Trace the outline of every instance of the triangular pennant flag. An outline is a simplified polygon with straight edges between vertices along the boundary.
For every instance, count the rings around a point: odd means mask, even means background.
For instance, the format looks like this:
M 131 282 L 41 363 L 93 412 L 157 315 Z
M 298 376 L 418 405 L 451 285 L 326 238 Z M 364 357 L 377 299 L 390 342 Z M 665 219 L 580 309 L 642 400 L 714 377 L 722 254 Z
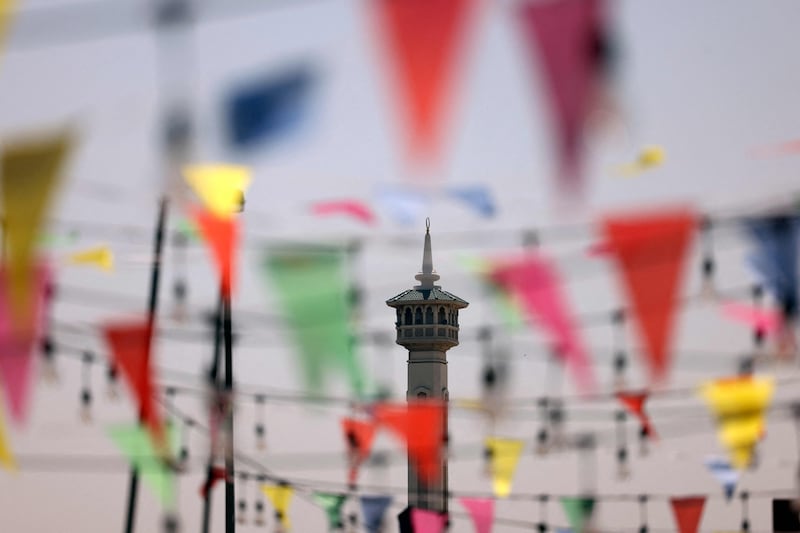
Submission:
M 797 272 L 800 243 L 800 216 L 776 215 L 776 216 L 751 219 L 746 220 L 745 226 L 755 245 L 755 250 L 750 259 L 768 288 L 781 305 L 787 318 L 795 318 L 798 311 L 798 292 L 800 285 Z
M 721 485 L 725 494 L 726 500 L 730 501 L 734 493 L 740 477 L 740 472 L 734 468 L 728 460 L 716 457 L 710 457 L 705 460 L 705 464 L 709 471 Z
M 209 211 L 219 218 L 230 218 L 235 213 L 241 210 L 244 200 L 244 194 L 251 181 L 250 169 L 243 166 L 219 164 L 220 165 L 201 165 L 184 167 L 183 172 L 186 180 Z
M 170 425 L 167 430 L 167 448 L 164 453 L 159 453 L 152 439 L 152 435 L 139 425 L 123 425 L 109 428 L 109 435 L 139 473 L 146 484 L 148 484 L 164 507 L 171 508 L 175 503 L 175 469 L 170 465 L 177 443 L 177 431 Z
M 114 265 L 114 258 L 113 253 L 108 246 L 99 246 L 70 254 L 67 259 L 70 264 L 77 265 L 81 265 L 94 266 L 104 271 L 109 272 L 113 271 Z
M 486 439 L 485 444 L 490 456 L 490 469 L 493 480 L 493 489 L 496 496 L 502 498 L 507 497 L 511 492 L 512 482 L 516 467 L 524 446 L 524 441 L 520 440 L 490 437 Z
M 765 412 L 771 401 L 774 390 L 774 381 L 770 378 L 764 378 L 749 376 L 739 376 L 707 382 L 703 387 L 702 393 L 718 422 L 718 435 L 721 442 L 729 451 L 733 466 L 741 470 L 750 464 L 754 447 L 764 436 L 766 427 Z
M 236 270 L 235 263 L 239 234 L 239 225 L 236 219 L 218 216 L 207 210 L 195 210 L 193 214 L 196 224 L 208 245 L 220 274 L 220 280 L 222 291 L 225 297 L 229 297 L 235 285 L 235 278 Z
M 380 533 L 383 523 L 384 516 L 387 509 L 391 504 L 393 500 L 392 496 L 384 495 L 373 496 L 371 495 L 365 495 L 360 498 L 364 527 L 368 533 Z
M 595 385 L 591 370 L 589 358 L 570 312 L 555 268 L 543 257 L 530 253 L 515 259 L 498 262 L 490 274 L 492 279 L 512 295 L 513 300 L 524 308 L 531 321 L 538 321 L 550 336 L 558 353 L 572 373 L 580 389 L 585 392 L 593 390 Z
M 583 533 L 588 530 L 586 528 L 590 521 L 595 507 L 595 499 L 588 497 L 561 497 L 561 503 L 571 528 L 576 533 Z
M 696 216 L 685 208 L 632 215 L 608 217 L 603 221 L 603 230 L 611 252 L 618 265 L 620 275 L 646 350 L 647 359 L 652 381 L 665 380 L 671 361 L 671 339 L 674 314 L 682 278 L 684 257 L 689 247 L 696 224 Z
M 494 516 L 494 500 L 490 498 L 471 498 L 463 497 L 459 499 L 460 502 L 468 512 L 472 518 L 475 529 L 475 533 L 491 533 Z
M 113 363 L 124 377 L 136 399 L 142 420 L 150 431 L 155 440 L 159 441 L 163 435 L 163 424 L 155 399 L 156 390 L 154 386 L 155 381 L 151 361 L 152 328 L 146 320 L 123 323 L 108 324 L 103 329 L 104 336 L 110 348 Z
M 0 207 L 4 216 L 4 226 L 3 231 L 10 285 L 8 289 L 11 303 L 12 316 L 16 322 L 26 322 L 33 309 L 33 304 L 35 249 L 39 241 L 43 223 L 60 180 L 72 141 L 70 135 L 62 134 L 51 138 L 9 144 L 3 151 L 0 166 L 0 185 L 2 189 L 2 200 Z
M 0 466 L 11 471 L 15 471 L 17 467 L 15 458 L 12 451 L 10 442 L 8 438 L 4 415 L 3 414 L 3 410 L 0 406 Z
M 396 187 L 381 187 L 376 194 L 376 200 L 381 206 L 381 212 L 385 212 L 397 223 L 403 225 L 410 225 L 419 220 L 423 213 L 428 207 L 431 201 L 430 195 L 418 190 L 408 189 Z
M 236 88 L 226 103 L 226 116 L 229 142 L 236 148 L 245 149 L 255 148 L 293 131 L 307 115 L 311 96 L 316 84 L 316 73 L 307 65 L 301 64 L 261 79 L 250 81 Z
M 270 248 L 265 255 L 263 262 L 264 271 L 269 279 L 297 343 L 304 380 L 309 391 L 318 395 L 322 390 L 327 378 L 326 374 L 330 369 L 346 375 L 352 390 L 360 396 L 364 393 L 365 379 L 362 367 L 356 353 L 351 324 L 351 295 L 345 273 L 346 254 L 343 249 L 318 247 L 298 247 Z
M 215 466 L 211 468 L 210 475 L 202 485 L 200 491 L 201 497 L 205 499 L 216 484 L 219 482 L 227 479 L 226 471 L 225 467 Z
M 474 210 L 483 217 L 490 218 L 496 214 L 496 208 L 489 189 L 485 186 L 469 186 L 465 187 L 453 187 L 448 190 L 448 194 L 463 202 Z
M 411 513 L 411 517 L 414 533 L 441 533 L 444 529 L 447 519 L 445 514 L 426 509 L 412 508 Z
M 617 174 L 623 177 L 633 177 L 661 165 L 664 161 L 665 157 L 664 149 L 660 146 L 652 145 L 643 148 L 635 161 L 622 165 L 617 168 Z
M 279 521 L 286 529 L 290 529 L 291 525 L 288 514 L 289 507 L 294 493 L 294 488 L 285 484 L 277 485 L 264 485 L 261 487 L 262 491 L 272 504 L 276 512 Z
M 340 200 L 336 201 L 319 202 L 312 205 L 311 210 L 314 214 L 324 216 L 337 214 L 348 215 L 361 222 L 368 225 L 374 225 L 376 222 L 376 216 L 370 207 L 361 201 L 353 200 Z
M 440 460 L 443 443 L 445 418 L 444 407 L 440 402 L 432 401 L 417 401 L 406 405 L 398 404 L 378 404 L 373 411 L 376 422 L 379 426 L 385 426 L 394 432 L 397 437 L 403 440 L 406 445 L 409 456 L 417 475 L 423 483 L 436 482 L 440 474 Z
M 377 0 L 375 3 L 377 30 L 384 40 L 389 54 L 392 84 L 396 89 L 401 102 L 399 115 L 408 121 L 409 152 L 412 159 L 418 162 L 432 159 L 436 154 L 440 140 L 443 115 L 447 110 L 454 75 L 476 3 L 476 0 Z
M 350 418 L 344 418 L 341 422 L 350 457 L 350 467 L 348 477 L 348 482 L 355 485 L 358 468 L 362 462 L 366 460 L 370 455 L 375 433 L 375 426 L 370 423 L 357 420 Z
M 780 314 L 768 309 L 762 309 L 749 305 L 732 301 L 722 304 L 722 310 L 725 316 L 731 319 L 751 327 L 765 334 L 769 334 L 779 330 L 783 324 L 783 320 Z
M 702 516 L 705 502 L 705 497 L 686 497 L 682 498 L 672 498 L 670 501 L 679 533 L 696 533 Z
M 313 501 L 325 511 L 328 521 L 330 530 L 335 530 L 343 527 L 341 512 L 343 506 L 347 498 L 345 494 L 333 494 L 329 493 L 315 492 L 313 495 Z
M 645 403 L 649 395 L 648 391 L 641 391 L 639 392 L 621 392 L 617 394 L 617 398 L 627 411 L 638 418 L 645 435 L 649 438 L 657 438 L 656 434 L 649 417 L 645 410 Z
M 518 18 L 527 48 L 544 74 L 555 126 L 561 185 L 573 190 L 580 184 L 580 172 L 584 125 L 590 113 L 607 57 L 603 57 L 608 47 L 603 18 L 605 2 L 601 0 L 560 0 L 555 2 L 521 2 L 518 6 Z
M 13 423 L 21 424 L 26 420 L 29 406 L 30 389 L 36 358 L 33 353 L 41 338 L 45 313 L 45 306 L 50 303 L 47 296 L 50 279 L 50 271 L 43 263 L 34 268 L 34 285 L 30 311 L 21 323 L 13 319 L 13 305 L 10 301 L 10 285 L 14 283 L 9 278 L 9 273 L 4 269 L 0 270 L 0 386 L 5 395 L 5 403 Z

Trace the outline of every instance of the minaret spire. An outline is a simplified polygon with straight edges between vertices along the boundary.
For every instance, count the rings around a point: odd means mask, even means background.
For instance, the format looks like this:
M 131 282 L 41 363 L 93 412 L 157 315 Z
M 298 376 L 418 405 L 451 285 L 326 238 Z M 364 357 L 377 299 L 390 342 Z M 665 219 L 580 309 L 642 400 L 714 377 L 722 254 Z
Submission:
M 421 272 L 414 277 L 421 283 L 416 288 L 426 290 L 434 289 L 434 282 L 439 280 L 440 276 L 434 272 L 433 266 L 431 241 L 430 232 L 430 219 L 426 217 L 426 232 L 424 240 L 424 246 L 422 266 Z

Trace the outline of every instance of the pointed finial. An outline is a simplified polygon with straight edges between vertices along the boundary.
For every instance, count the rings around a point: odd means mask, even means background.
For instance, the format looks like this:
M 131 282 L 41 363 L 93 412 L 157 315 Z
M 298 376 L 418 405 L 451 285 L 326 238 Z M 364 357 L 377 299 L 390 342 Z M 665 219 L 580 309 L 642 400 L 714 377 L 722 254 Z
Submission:
M 440 278 L 439 274 L 434 273 L 432 259 L 432 253 L 430 231 L 430 219 L 426 217 L 426 231 L 424 245 L 422 268 L 421 272 L 414 277 L 421 283 L 417 288 L 424 289 L 431 289 L 435 286 L 432 284 Z
M 426 233 L 428 233 L 429 235 L 430 225 L 430 218 L 428 217 L 427 216 L 425 221 L 426 227 Z

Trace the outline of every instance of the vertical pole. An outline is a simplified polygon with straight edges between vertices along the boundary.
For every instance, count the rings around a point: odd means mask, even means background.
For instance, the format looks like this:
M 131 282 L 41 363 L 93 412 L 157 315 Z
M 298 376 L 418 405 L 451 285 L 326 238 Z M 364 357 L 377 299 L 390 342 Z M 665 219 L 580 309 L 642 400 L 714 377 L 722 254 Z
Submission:
M 214 356 L 209 378 L 210 384 L 218 390 L 220 389 L 219 376 L 223 330 L 222 325 L 223 306 L 224 298 L 222 291 L 220 291 L 219 301 L 216 314 L 214 316 Z M 210 523 L 210 514 L 211 484 L 213 480 L 214 471 L 214 450 L 210 448 L 207 465 L 206 476 L 206 490 L 204 496 L 202 522 L 202 533 L 209 533 Z
M 150 338 L 148 342 L 151 348 L 157 309 L 160 274 L 160 268 L 162 256 L 164 231 L 166 223 L 168 201 L 165 195 L 160 201 L 154 237 L 154 244 L 151 268 L 150 290 L 147 319 Z M 137 500 L 139 476 L 138 470 L 134 466 L 130 472 L 130 478 L 125 526 L 124 533 L 132 533 L 134 529 L 135 516 Z M 150 348 L 148 348 L 147 355 L 146 368 L 150 366 Z M 139 423 L 144 419 L 140 410 Z
M 227 448 L 225 454 L 226 484 L 226 533 L 235 533 L 236 526 L 235 515 L 234 454 L 234 434 L 233 407 L 230 403 L 226 412 L 225 428 L 227 437 L 226 442 Z M 232 334 L 231 299 L 230 292 L 224 294 L 223 303 L 223 326 L 225 357 L 225 389 L 228 400 L 232 401 L 233 385 L 233 357 Z

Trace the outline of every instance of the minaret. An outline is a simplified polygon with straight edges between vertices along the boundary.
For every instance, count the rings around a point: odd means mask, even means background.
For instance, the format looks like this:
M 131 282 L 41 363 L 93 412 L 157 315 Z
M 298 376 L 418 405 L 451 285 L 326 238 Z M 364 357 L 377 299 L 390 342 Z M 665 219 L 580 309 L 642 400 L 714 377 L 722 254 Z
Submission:
M 387 305 L 396 309 L 397 343 L 409 350 L 407 400 L 428 399 L 448 401 L 447 366 L 446 351 L 458 344 L 458 310 L 467 307 L 467 302 L 434 284 L 440 277 L 433 268 L 430 230 L 430 221 L 426 220 L 422 269 L 415 277 L 419 284 L 388 300 Z M 408 471 L 408 501 L 410 506 L 447 513 L 448 474 L 446 453 L 441 453 L 441 475 L 438 482 L 428 485 L 422 484 L 417 478 L 410 464 Z M 443 435 L 447 435 L 447 417 Z

